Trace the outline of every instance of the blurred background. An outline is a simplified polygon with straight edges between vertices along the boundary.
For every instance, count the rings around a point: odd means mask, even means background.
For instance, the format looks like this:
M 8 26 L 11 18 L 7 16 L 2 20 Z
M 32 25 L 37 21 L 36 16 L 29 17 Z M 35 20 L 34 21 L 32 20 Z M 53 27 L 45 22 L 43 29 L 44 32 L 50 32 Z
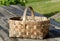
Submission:
M 11 5 L 15 5 L 19 4 L 23 6 L 32 6 L 35 11 L 39 13 L 45 15 L 43 16 L 49 17 L 53 16 L 60 12 L 60 0 L 0 0 L 0 6 L 5 6 L 3 5 L 7 6 Z M 56 21 L 60 22 L 60 16 L 59 18 L 55 18 Z M 58 15 L 60 15 L 59 13 Z M 57 17 L 58 17 L 58 16 L 57 15 Z

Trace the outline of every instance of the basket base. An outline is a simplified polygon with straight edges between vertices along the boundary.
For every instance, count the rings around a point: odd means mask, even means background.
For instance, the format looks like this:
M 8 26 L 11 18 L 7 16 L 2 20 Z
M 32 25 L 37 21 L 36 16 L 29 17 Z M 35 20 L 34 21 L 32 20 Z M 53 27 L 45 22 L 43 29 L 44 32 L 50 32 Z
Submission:
M 11 38 L 15 38 L 26 39 L 38 39 L 42 40 L 46 38 L 40 37 L 42 38 L 33 38 L 25 37 L 27 38 L 21 37 L 9 37 Z

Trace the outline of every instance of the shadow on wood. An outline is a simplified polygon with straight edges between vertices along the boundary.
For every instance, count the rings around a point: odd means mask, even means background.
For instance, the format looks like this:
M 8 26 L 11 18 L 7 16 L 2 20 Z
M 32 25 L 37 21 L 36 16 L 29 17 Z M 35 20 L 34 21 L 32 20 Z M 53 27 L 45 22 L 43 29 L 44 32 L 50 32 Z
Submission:
M 45 38 L 45 39 L 52 38 L 59 38 L 60 36 L 60 29 L 56 29 L 53 25 L 50 30 L 49 31 L 49 32 Z
M 50 13 L 44 14 L 44 16 L 49 17 L 50 17 L 58 13 L 60 11 L 54 11 L 56 12 L 52 12 Z

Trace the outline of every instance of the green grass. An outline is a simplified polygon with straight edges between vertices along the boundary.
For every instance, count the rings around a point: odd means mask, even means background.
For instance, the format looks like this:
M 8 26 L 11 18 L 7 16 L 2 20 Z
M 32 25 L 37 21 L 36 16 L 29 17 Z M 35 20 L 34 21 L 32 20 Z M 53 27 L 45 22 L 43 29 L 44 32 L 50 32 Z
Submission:
M 8 5 L 6 6 L 11 5 L 20 4 L 24 6 L 26 5 L 27 6 L 32 6 L 34 10 L 35 11 L 48 17 L 49 17 L 59 12 L 60 12 L 60 2 L 59 1 L 57 2 L 47 2 L 52 0 L 24 0 L 26 1 L 22 0 L 0 0 L 0 6 Z
M 46 17 L 50 17 L 57 13 L 60 12 L 60 1 L 57 0 L 57 2 L 48 2 L 52 0 L 0 0 L 0 6 L 4 6 L 4 5 L 7 5 L 8 6 L 8 5 L 16 5 L 16 4 L 21 4 L 22 6 L 32 6 L 35 12 L 37 12 L 46 16 Z M 59 18 L 58 21 L 60 21 Z M 56 1 L 56 0 L 55 0 Z
M 56 20 L 56 21 L 60 22 L 60 18 L 58 18 L 54 20 Z
M 28 4 L 29 3 L 37 2 L 46 1 L 51 1 L 49 0 L 26 0 Z
M 49 17 L 59 12 L 60 12 L 60 2 L 54 2 L 42 1 L 39 1 L 35 2 L 27 3 L 26 6 L 32 6 L 34 10 L 35 11 L 48 17 Z

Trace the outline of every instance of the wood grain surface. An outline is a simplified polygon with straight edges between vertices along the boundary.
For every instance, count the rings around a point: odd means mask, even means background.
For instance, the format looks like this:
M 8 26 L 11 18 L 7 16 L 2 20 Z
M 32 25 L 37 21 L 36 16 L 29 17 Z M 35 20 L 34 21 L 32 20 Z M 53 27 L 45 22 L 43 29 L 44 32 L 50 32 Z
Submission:
M 60 24 L 56 25 L 54 25 L 56 24 L 52 22 L 56 22 L 55 21 L 51 19 L 51 23 L 50 27 L 49 32 L 45 39 L 42 40 L 38 39 L 30 39 L 18 38 L 10 38 L 9 35 L 9 28 L 8 19 L 12 17 L 18 16 L 22 16 L 23 14 L 24 9 L 25 7 L 18 5 L 13 5 L 9 6 L 4 6 L 0 7 L 0 41 L 60 41 L 60 26 L 57 25 L 60 25 Z M 35 15 L 38 16 L 44 16 L 42 15 L 35 12 Z M 27 14 L 28 13 L 27 15 L 30 15 L 30 11 L 28 10 Z

